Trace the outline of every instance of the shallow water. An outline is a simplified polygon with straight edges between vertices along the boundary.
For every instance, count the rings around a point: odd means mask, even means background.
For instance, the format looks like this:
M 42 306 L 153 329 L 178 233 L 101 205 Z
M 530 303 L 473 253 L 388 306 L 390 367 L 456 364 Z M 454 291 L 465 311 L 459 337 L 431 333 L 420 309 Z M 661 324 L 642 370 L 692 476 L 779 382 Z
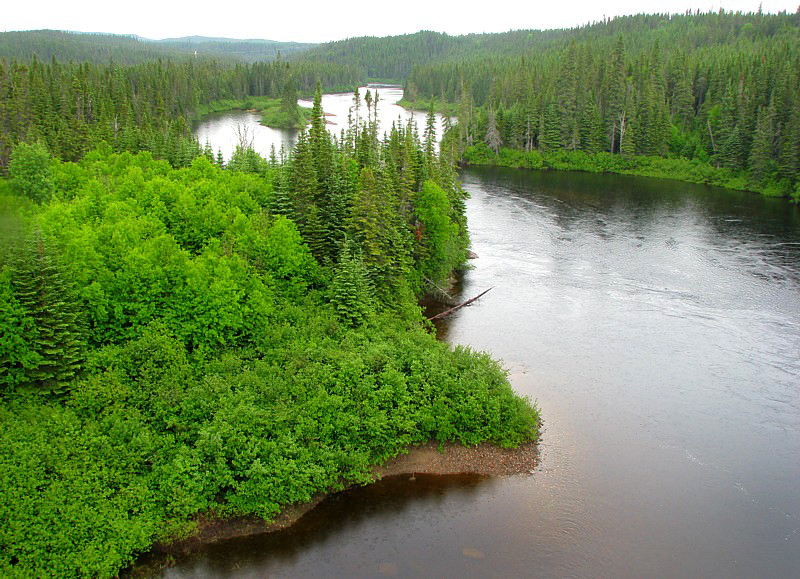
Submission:
M 401 477 L 333 496 L 289 531 L 207 546 L 165 572 L 165 576 L 397 576 L 416 577 L 621 576 L 796 577 L 800 563 L 800 214 L 785 201 L 670 181 L 606 175 L 473 168 L 463 173 L 474 252 L 479 256 L 460 284 L 464 299 L 494 285 L 494 290 L 440 326 L 442 338 L 488 351 L 504 361 L 516 390 L 538 401 L 544 418 L 540 468 L 532 475 L 497 478 L 467 477 Z

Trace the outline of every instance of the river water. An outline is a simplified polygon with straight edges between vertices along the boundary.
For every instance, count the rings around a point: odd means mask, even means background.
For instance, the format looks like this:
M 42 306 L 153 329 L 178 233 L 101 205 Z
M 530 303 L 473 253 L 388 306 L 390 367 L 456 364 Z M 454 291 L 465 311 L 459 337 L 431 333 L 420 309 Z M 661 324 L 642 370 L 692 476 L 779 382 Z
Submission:
M 163 574 L 168 577 L 269 576 L 338 577 L 561 577 L 565 576 L 788 577 L 800 574 L 800 212 L 785 201 L 677 182 L 623 176 L 471 168 L 461 173 L 464 186 L 471 194 L 467 209 L 476 261 L 459 286 L 465 299 L 493 285 L 494 290 L 438 327 L 443 340 L 485 350 L 504 362 L 516 391 L 538 401 L 544 420 L 539 468 L 531 475 L 494 478 L 470 476 L 395 478 L 333 496 L 285 532 L 226 542 L 200 549 Z
M 278 156 L 282 146 L 288 153 L 297 141 L 298 131 L 272 128 L 260 125 L 260 114 L 253 112 L 237 110 L 217 113 L 208 115 L 194 125 L 193 130 L 195 136 L 203 146 L 207 141 L 215 151 L 221 151 L 225 160 L 229 161 L 239 141 L 238 126 L 245 126 L 253 140 L 254 149 L 265 158 L 269 157 L 272 147 Z M 405 125 L 412 116 L 421 134 L 425 127 L 427 113 L 416 111 L 408 111 L 394 103 L 401 99 L 403 94 L 402 88 L 390 85 L 370 85 L 358 88 L 361 96 L 359 118 L 366 119 L 367 110 L 364 98 L 367 90 L 379 94 L 378 117 L 381 132 L 389 132 L 393 123 L 401 123 Z M 353 104 L 353 92 L 347 93 L 323 94 L 322 102 L 328 130 L 338 137 L 348 126 L 348 115 Z M 436 115 L 436 133 L 440 138 L 442 133 L 442 116 Z M 314 103 L 300 99 L 297 104 L 310 109 Z

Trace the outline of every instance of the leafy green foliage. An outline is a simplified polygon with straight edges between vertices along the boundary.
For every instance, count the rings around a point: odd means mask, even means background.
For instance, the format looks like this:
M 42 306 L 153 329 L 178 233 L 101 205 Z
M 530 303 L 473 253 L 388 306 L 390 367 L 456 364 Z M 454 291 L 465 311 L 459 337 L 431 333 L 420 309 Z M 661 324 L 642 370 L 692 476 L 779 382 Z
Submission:
M 25 196 L 38 203 L 50 201 L 54 191 L 49 153 L 43 144 L 38 142 L 32 145 L 21 143 L 14 148 L 9 169 L 9 173 L 11 190 L 19 195 Z
M 528 152 L 508 149 L 501 149 L 498 157 L 484 145 L 467 148 L 464 154 L 467 163 L 477 165 L 493 165 L 522 168 L 572 170 L 626 174 L 680 180 L 689 182 L 713 185 L 727 188 L 760 192 L 765 195 L 780 196 L 785 184 L 775 186 L 774 182 L 768 180 L 765 185 L 754 184 L 745 174 L 714 166 L 700 159 L 673 158 L 615 155 L 605 152 L 590 154 L 579 151 L 574 152 L 560 151 L 550 153 L 535 151 Z
M 534 407 L 514 394 L 501 368 L 486 356 L 460 348 L 453 351 L 425 331 L 411 288 L 422 276 L 443 279 L 463 262 L 467 241 L 463 197 L 447 165 L 424 151 L 415 130 L 395 131 L 384 145 L 368 125 L 353 131 L 354 143 L 335 147 L 329 134 L 313 127 L 289 165 L 271 164 L 246 151 L 224 171 L 203 154 L 178 170 L 148 153 L 114 153 L 108 144 L 87 153 L 79 164 L 52 161 L 53 199 L 25 205 L 18 218 L 38 235 L 15 251 L 4 247 L 0 280 L 0 358 L 5 378 L 0 412 L 0 574 L 7 576 L 113 576 L 156 540 L 169 541 L 192 533 L 197 516 L 253 515 L 271 518 L 284 506 L 351 483 L 370 482 L 372 466 L 397 454 L 410 444 L 431 440 L 514 445 L 537 436 L 538 416 Z M 44 384 L 45 396 L 24 396 L 28 384 Z
M 453 209 L 445 191 L 432 181 L 426 181 L 416 199 L 415 212 L 419 229 L 419 259 L 418 272 L 423 278 L 432 280 L 434 284 L 443 284 L 450 275 L 452 271 L 463 264 L 466 258 L 464 240 L 460 233 L 458 222 L 451 215 Z

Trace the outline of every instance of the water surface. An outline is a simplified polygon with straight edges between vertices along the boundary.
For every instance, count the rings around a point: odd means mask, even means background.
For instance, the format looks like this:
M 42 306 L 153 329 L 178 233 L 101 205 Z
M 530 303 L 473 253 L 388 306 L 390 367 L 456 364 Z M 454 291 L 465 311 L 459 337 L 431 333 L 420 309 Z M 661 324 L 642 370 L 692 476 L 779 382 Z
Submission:
M 244 128 L 252 139 L 254 150 L 267 159 L 273 146 L 278 157 L 282 146 L 288 153 L 296 142 L 300 131 L 266 127 L 260 124 L 260 113 L 238 110 L 209 114 L 193 126 L 193 133 L 203 146 L 207 141 L 215 152 L 221 151 L 225 160 L 229 160 L 239 141 L 239 129 Z M 327 129 L 338 138 L 342 130 L 347 130 L 350 110 L 353 106 L 353 119 L 366 120 L 367 111 L 364 98 L 368 89 L 374 97 L 376 90 L 379 96 L 378 109 L 379 134 L 390 131 L 392 123 L 399 123 L 405 126 L 411 117 L 415 121 L 421 136 L 425 126 L 427 114 L 419 111 L 408 111 L 395 103 L 402 98 L 403 92 L 402 88 L 390 85 L 370 85 L 359 88 L 360 98 L 359 113 L 355 111 L 353 93 L 323 94 L 322 105 L 326 117 Z M 436 132 L 439 139 L 442 134 L 442 116 L 436 114 Z M 300 99 L 297 104 L 307 108 L 312 108 L 312 101 Z

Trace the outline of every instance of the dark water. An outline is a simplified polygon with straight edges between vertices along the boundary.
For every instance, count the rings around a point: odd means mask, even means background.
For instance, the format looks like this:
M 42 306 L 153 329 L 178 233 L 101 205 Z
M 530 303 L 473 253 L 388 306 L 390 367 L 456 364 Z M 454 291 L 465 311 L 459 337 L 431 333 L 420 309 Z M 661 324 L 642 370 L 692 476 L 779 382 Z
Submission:
M 402 477 L 334 496 L 287 532 L 208 546 L 165 572 L 165 576 L 442 577 L 660 576 L 679 577 L 787 577 L 800 575 L 800 214 L 785 201 L 667 181 L 574 173 L 548 173 L 493 169 L 465 171 L 462 181 L 472 195 L 468 208 L 474 250 L 479 256 L 461 284 L 464 298 L 494 286 L 478 303 L 455 314 L 440 330 L 448 341 L 487 350 L 505 362 L 515 389 L 539 402 L 545 420 L 540 468 L 533 475 L 498 478 L 464 477 Z

